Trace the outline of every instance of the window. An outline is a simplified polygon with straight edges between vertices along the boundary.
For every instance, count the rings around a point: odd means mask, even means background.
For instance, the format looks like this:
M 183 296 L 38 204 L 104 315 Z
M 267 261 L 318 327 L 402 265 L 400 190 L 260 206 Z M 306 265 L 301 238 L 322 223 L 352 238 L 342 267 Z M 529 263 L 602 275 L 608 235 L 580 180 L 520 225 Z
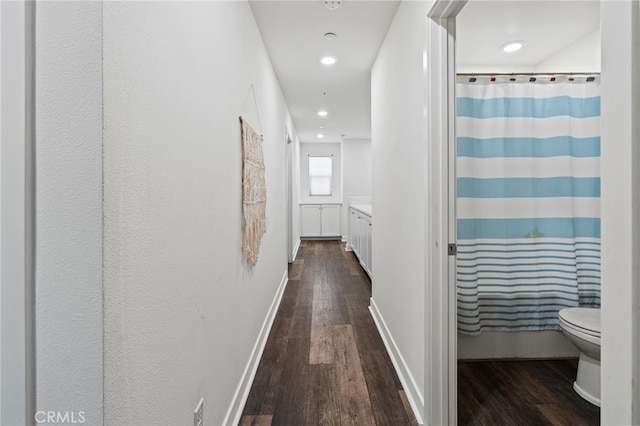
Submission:
M 332 157 L 328 156 L 309 156 L 309 194 L 312 196 L 331 196 L 332 178 Z

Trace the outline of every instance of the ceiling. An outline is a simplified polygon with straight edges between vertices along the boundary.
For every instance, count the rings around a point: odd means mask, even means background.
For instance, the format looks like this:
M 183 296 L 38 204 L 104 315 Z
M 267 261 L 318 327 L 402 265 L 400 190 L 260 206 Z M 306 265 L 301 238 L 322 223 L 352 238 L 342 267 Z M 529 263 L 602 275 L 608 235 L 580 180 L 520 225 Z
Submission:
M 370 139 L 371 107 L 370 69 L 398 6 L 398 1 L 384 1 L 344 0 L 341 8 L 332 11 L 325 8 L 322 0 L 290 0 L 286 1 L 250 0 L 250 5 L 286 100 L 301 142 L 338 142 L 344 139 Z M 457 60 L 459 64 L 534 65 L 599 28 L 599 1 L 582 1 L 470 0 L 457 18 Z M 500 48 L 505 42 L 525 39 L 525 47 L 514 54 L 506 55 Z M 324 56 L 334 56 L 337 61 L 333 66 L 323 66 L 319 60 Z M 332 31 L 338 37 L 328 41 L 323 35 Z M 323 118 L 317 114 L 322 108 L 329 114 Z
M 512 65 L 533 66 L 585 36 L 599 30 L 600 20 L 599 10 L 600 6 L 599 1 L 557 1 L 529 0 L 503 1 L 469 0 L 456 19 L 457 41 L 457 63 L 469 65 Z M 505 54 L 500 47 L 512 40 L 524 40 L 525 44 L 520 51 L 509 54 Z
M 395 1 L 364 1 L 346 0 L 340 8 L 332 11 L 325 8 L 321 0 L 305 1 L 250 1 L 252 10 L 286 100 L 301 142 L 339 142 L 342 136 L 353 139 L 370 138 L 370 98 L 370 70 L 399 3 Z M 323 66 L 319 60 L 326 55 L 335 57 L 337 61 L 333 66 Z M 328 32 L 333 32 L 338 36 L 332 40 L 326 40 L 323 35 Z M 329 114 L 324 118 L 319 117 L 317 113 L 323 108 Z M 317 138 L 320 132 L 325 138 Z

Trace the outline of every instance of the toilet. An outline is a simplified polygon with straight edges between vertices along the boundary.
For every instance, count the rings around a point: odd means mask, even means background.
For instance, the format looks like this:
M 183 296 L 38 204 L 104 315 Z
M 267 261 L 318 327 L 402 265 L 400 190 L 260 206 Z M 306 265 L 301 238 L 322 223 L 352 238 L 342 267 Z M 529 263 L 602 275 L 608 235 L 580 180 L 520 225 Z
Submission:
M 600 407 L 600 346 L 601 332 L 600 309 L 592 308 L 577 307 L 575 308 L 566 308 L 559 311 L 560 325 L 565 335 L 580 351 L 580 355 L 576 380 L 573 386 L 575 391 L 583 398 L 596 406 Z

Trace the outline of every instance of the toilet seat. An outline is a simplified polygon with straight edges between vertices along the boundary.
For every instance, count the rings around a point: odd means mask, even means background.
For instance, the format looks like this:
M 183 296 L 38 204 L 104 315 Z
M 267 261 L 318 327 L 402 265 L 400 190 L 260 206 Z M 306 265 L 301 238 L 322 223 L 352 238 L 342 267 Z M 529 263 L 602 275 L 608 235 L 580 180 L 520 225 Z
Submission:
M 600 379 L 600 336 L 601 332 L 600 309 L 594 308 L 566 308 L 559 311 L 560 325 L 564 334 L 576 347 L 580 352 L 576 379 L 573 386 L 576 393 L 589 402 L 600 407 L 600 390 L 601 386 Z
M 585 339 L 595 343 L 600 344 L 601 331 L 600 310 L 596 308 L 585 308 L 577 307 L 575 308 L 566 308 L 559 311 L 559 316 L 561 324 L 568 331 L 573 332 L 577 335 L 585 335 L 590 338 Z

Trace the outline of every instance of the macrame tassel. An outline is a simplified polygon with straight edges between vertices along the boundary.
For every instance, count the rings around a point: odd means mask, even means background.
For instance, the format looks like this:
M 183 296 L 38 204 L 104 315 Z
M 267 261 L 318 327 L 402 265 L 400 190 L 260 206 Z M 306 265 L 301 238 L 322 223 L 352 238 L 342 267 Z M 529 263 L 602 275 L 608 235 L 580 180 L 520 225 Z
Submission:
M 256 132 L 249 124 L 240 117 L 242 140 L 242 153 L 243 161 L 242 172 L 243 194 L 243 235 L 242 248 L 248 264 L 252 266 L 257 263 L 261 239 L 266 231 L 266 198 L 265 169 L 262 148 L 262 136 Z

